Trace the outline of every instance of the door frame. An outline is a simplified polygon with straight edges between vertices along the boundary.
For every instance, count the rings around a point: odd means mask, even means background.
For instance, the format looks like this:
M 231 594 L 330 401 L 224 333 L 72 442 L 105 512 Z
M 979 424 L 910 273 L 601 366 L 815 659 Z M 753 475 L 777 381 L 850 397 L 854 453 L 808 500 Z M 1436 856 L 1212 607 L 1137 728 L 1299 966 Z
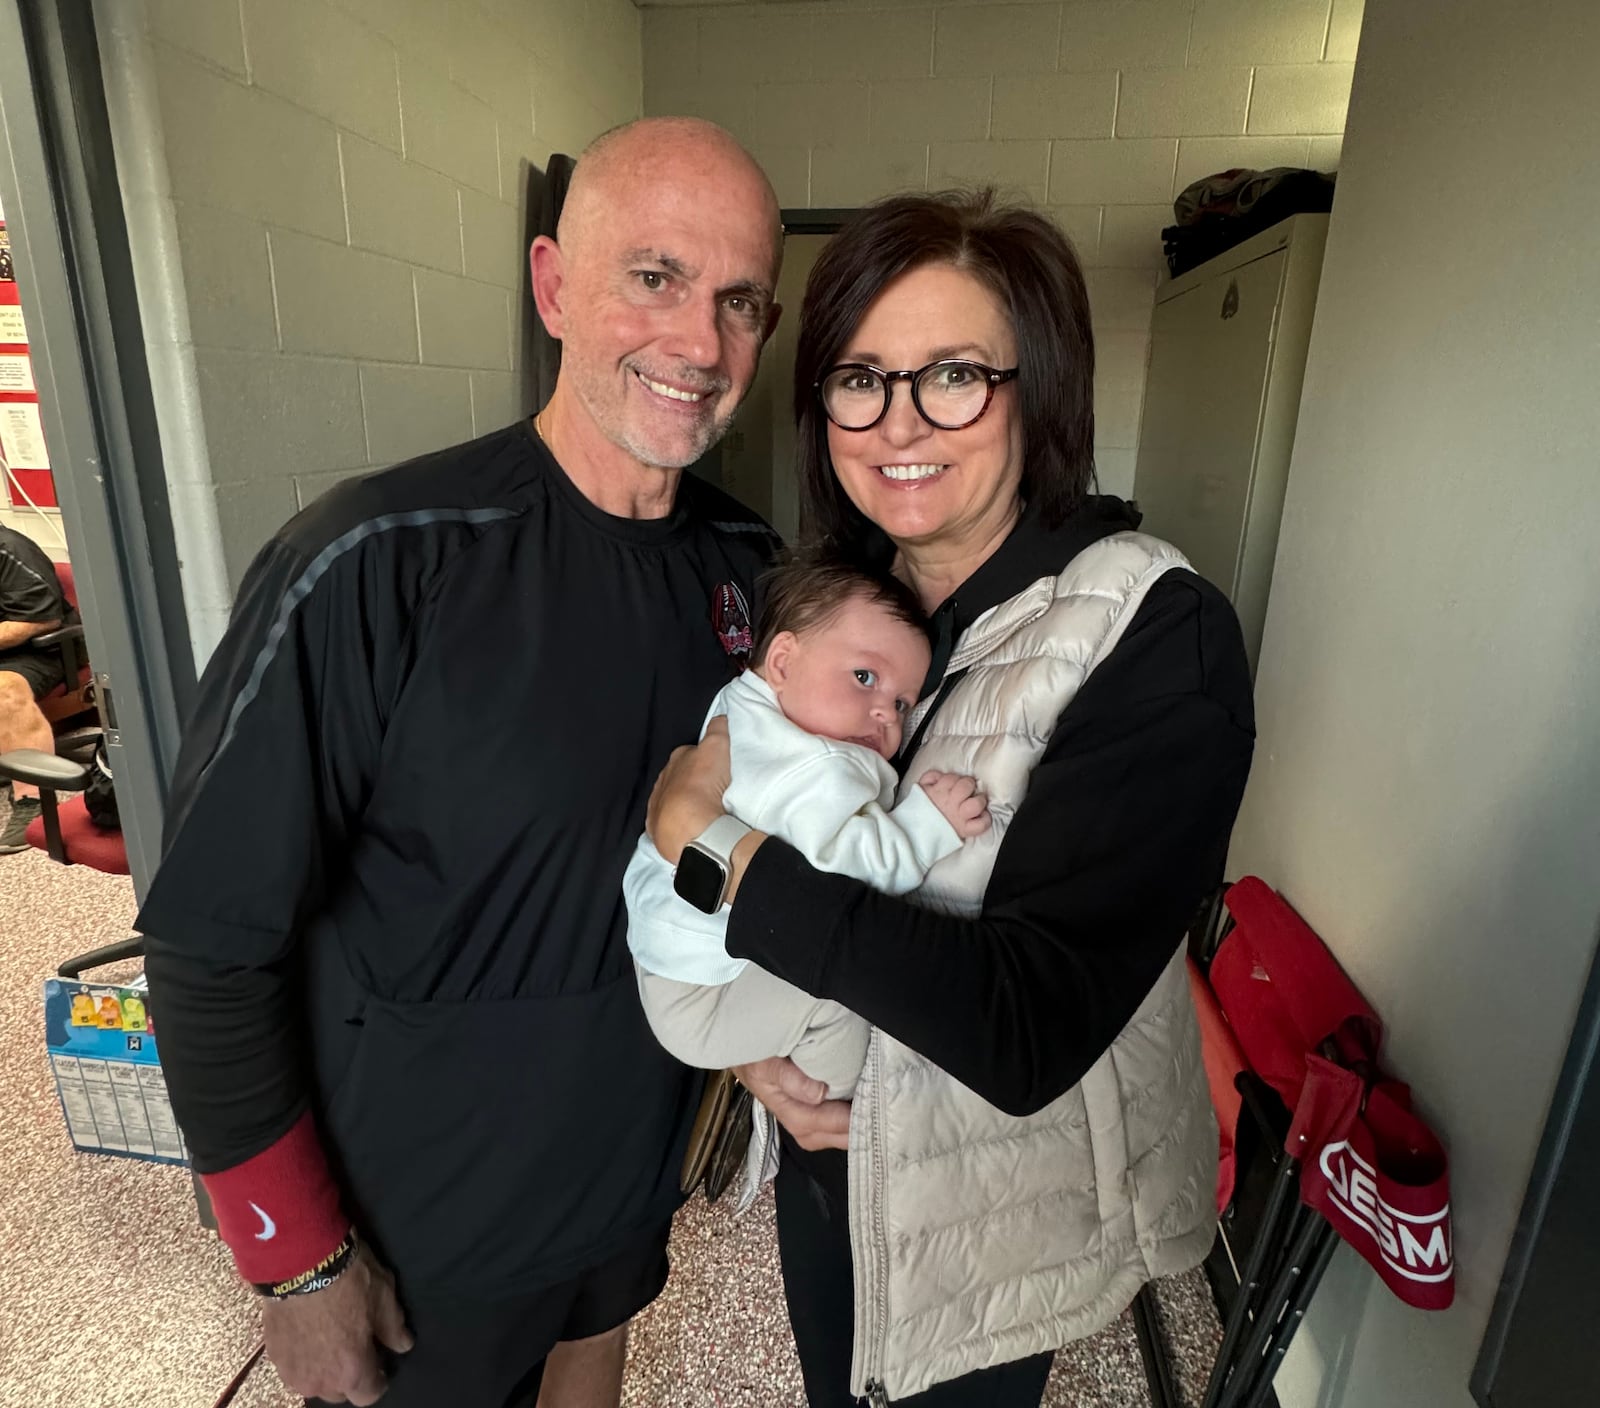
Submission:
M 97 682 L 124 839 L 136 892 L 143 896 L 159 857 L 163 808 L 184 717 L 195 694 L 195 665 L 183 603 L 179 566 L 91 9 L 88 0 L 0 0 L 0 185 L 49 450 L 92 668 Z

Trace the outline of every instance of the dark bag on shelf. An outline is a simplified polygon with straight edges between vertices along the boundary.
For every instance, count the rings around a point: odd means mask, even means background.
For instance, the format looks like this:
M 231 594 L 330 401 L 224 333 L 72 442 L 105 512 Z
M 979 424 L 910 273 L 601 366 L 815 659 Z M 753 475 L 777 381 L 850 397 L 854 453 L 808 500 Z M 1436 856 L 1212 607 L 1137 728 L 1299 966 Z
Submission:
M 1170 273 L 1174 278 L 1294 214 L 1324 213 L 1332 209 L 1335 175 L 1297 168 L 1249 169 L 1235 168 L 1210 175 L 1190 184 L 1174 201 L 1175 224 L 1162 230 L 1164 249 Z

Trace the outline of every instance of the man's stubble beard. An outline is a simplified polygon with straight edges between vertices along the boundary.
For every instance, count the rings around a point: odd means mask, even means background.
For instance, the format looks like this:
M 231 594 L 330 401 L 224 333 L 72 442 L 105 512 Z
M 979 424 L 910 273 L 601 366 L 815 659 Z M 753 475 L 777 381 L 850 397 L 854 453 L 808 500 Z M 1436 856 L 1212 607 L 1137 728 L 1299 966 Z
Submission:
M 666 471 L 682 470 L 696 462 L 721 440 L 731 426 L 737 406 L 724 417 L 710 419 L 693 438 L 687 459 L 675 454 L 669 460 L 662 460 L 660 451 L 634 439 L 625 427 L 620 427 L 614 441 L 637 461 L 649 467 Z
M 610 386 L 602 381 L 597 385 L 574 369 L 572 384 L 578 400 L 596 426 L 606 438 L 642 465 L 665 471 L 681 470 L 696 462 L 721 440 L 733 422 L 740 402 L 736 402 L 724 415 L 711 417 L 694 435 L 688 452 L 676 452 L 669 455 L 631 433 L 626 423 L 626 389 L 620 389 L 611 405 L 615 414 L 604 414 L 601 409 L 608 403 Z M 630 368 L 624 368 L 624 374 L 631 377 L 636 375 Z

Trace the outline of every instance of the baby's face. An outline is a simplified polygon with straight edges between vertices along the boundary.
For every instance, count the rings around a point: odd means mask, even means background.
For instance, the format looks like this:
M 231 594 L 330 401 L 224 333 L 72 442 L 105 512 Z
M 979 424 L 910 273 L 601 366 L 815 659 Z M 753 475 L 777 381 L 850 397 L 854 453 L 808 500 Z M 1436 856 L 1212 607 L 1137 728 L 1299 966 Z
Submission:
M 856 596 L 829 620 L 803 633 L 781 633 L 774 640 L 761 669 L 787 718 L 810 733 L 866 746 L 888 759 L 900 746 L 904 719 L 916 702 L 931 661 L 931 648 L 923 632 L 897 618 L 884 606 Z

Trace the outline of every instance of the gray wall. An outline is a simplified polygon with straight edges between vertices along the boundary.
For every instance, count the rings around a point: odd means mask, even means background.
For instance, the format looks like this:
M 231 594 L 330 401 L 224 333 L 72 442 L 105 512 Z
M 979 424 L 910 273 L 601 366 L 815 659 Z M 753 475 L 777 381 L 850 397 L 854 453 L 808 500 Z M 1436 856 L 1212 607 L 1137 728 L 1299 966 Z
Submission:
M 1366 9 L 1258 683 L 1261 745 L 1229 867 L 1274 883 L 1320 932 L 1389 1024 L 1388 1058 L 1451 1148 L 1459 1285 L 1455 1308 L 1434 1316 L 1404 1309 L 1351 1252 L 1341 1251 L 1278 1384 L 1285 1408 L 1465 1408 L 1468 1380 L 1592 951 L 1600 907 L 1600 550 L 1600 280 L 1596 276 L 1599 12 L 1591 0 L 1510 6 L 1499 0 L 1371 0 Z
M 534 314 L 526 294 L 527 170 L 641 111 L 640 14 L 626 0 L 104 0 L 97 6 L 146 323 L 160 343 L 151 353 L 181 538 L 187 535 L 186 588 L 201 657 L 215 633 L 215 614 L 258 546 L 280 523 L 338 479 L 504 425 L 528 408 L 522 346 Z M 221 570 L 204 583 L 193 566 L 209 543 L 221 543 Z

